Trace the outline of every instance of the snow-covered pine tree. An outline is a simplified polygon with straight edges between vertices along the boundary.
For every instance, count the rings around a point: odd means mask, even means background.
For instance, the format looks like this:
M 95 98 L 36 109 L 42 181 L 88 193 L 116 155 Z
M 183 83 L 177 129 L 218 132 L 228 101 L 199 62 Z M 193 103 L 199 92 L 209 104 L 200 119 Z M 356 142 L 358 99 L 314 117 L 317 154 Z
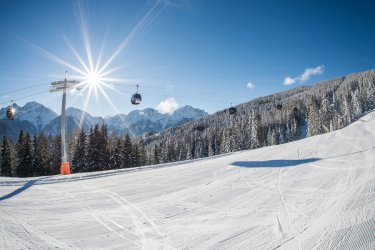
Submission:
M 268 127 L 267 134 L 267 145 L 269 146 L 273 145 L 272 142 L 272 136 L 271 127 Z
M 224 128 L 222 134 L 222 153 L 227 153 L 231 151 L 231 136 L 230 132 L 231 133 L 230 129 Z
M 26 134 L 23 146 L 23 156 L 21 159 L 19 176 L 22 177 L 28 177 L 33 176 L 33 172 L 34 172 L 32 168 L 33 164 L 33 156 L 32 149 L 33 151 L 32 144 L 30 134 L 29 132 L 26 132 Z
M 139 161 L 138 159 L 139 166 L 143 166 L 146 165 L 146 154 L 147 154 L 144 140 L 141 138 L 138 144 L 138 149 Z
M 171 146 L 170 137 L 168 137 L 164 144 L 163 157 L 163 162 L 170 162 L 172 157 L 173 157 L 173 153 L 174 153 Z
M 344 122 L 343 126 L 345 126 L 351 124 L 352 120 L 352 116 L 351 109 L 349 103 L 348 98 L 349 97 L 345 96 L 343 102 L 343 122 Z
M 354 92 L 352 96 L 353 96 L 352 105 L 353 103 L 353 110 L 354 118 L 356 119 L 360 118 L 363 114 L 363 103 L 362 98 L 359 92 L 358 87 Z
M 0 164 L 1 168 L 1 176 L 12 176 L 12 160 L 10 143 L 8 139 L 4 135 L 1 148 L 1 160 Z
M 286 142 L 286 139 L 284 134 L 284 130 L 280 127 L 278 127 L 278 134 L 277 132 L 278 136 L 278 144 L 282 144 Z
M 32 176 L 33 172 L 32 167 L 33 158 L 32 157 L 32 146 L 30 134 L 27 131 L 26 136 L 23 136 L 23 132 L 21 129 L 19 136 L 18 141 L 16 145 L 16 151 L 17 159 L 16 166 L 15 171 L 16 169 L 16 175 L 19 177 L 25 177 Z
M 78 133 L 77 140 L 75 146 L 72 161 L 72 169 L 74 169 L 74 172 L 82 172 L 86 170 L 87 162 L 87 136 L 84 130 L 79 128 Z
M 259 123 L 259 119 L 253 109 L 251 116 L 251 138 L 250 136 L 251 147 L 252 149 L 260 147 L 260 145 L 258 135 Z
M 327 97 L 326 97 L 322 100 L 321 107 L 320 118 L 322 126 L 322 129 L 323 133 L 327 133 L 330 131 L 329 126 L 330 128 L 331 113 L 329 103 L 329 101 Z
M 87 162 L 86 171 L 94 171 L 96 155 L 96 134 L 93 127 L 90 127 L 89 133 L 88 135 L 88 139 L 87 158 Z
M 208 142 L 208 152 L 207 152 L 209 157 L 215 155 L 215 139 L 212 134 L 211 132 L 207 138 Z
M 135 143 L 134 145 L 133 143 L 132 152 L 132 160 L 131 167 L 135 167 L 140 166 L 139 159 L 140 158 L 139 151 L 139 145 Z
M 192 147 L 190 143 L 186 144 L 186 160 L 190 160 L 193 159 L 192 151 Z
M 110 164 L 110 150 L 109 146 L 108 129 L 106 124 L 102 124 L 99 130 L 99 134 L 97 138 L 98 142 L 97 144 L 99 149 L 98 162 L 98 170 L 103 170 L 110 169 L 109 162 Z
M 124 167 L 123 145 L 121 138 L 115 137 L 113 140 L 113 146 L 111 147 L 110 158 L 110 162 L 111 168 L 115 169 L 119 169 Z
M 15 176 L 20 177 L 21 177 L 22 171 L 23 173 L 22 159 L 24 155 L 24 139 L 23 130 L 21 129 L 19 133 L 18 139 L 17 142 L 15 146 L 16 153 L 15 170 Z
M 152 155 L 152 163 L 153 165 L 161 163 L 160 162 L 160 151 L 157 143 L 156 142 L 153 146 Z
M 375 86 L 371 84 L 366 88 L 366 103 L 367 109 L 365 110 L 371 110 L 375 109 Z
M 48 174 L 58 174 L 60 173 L 61 159 L 61 136 L 60 134 L 55 137 L 56 138 L 49 137 L 50 147 L 51 148 L 49 160 L 49 165 Z
M 34 135 L 33 146 L 34 150 L 33 157 L 33 166 L 34 176 L 38 176 L 47 175 L 48 173 L 48 161 L 49 159 L 48 144 L 47 140 L 43 133 L 40 133 L 38 136 Z
M 321 122 L 319 109 L 316 100 L 312 99 L 310 103 L 308 114 L 307 125 L 308 129 L 307 131 L 307 135 L 308 137 L 320 134 L 321 132 Z
M 132 143 L 129 134 L 126 134 L 123 143 L 122 153 L 123 157 L 123 167 L 128 168 L 132 166 L 133 159 L 132 150 L 133 152 L 132 146 L 133 148 Z
M 181 151 L 181 145 L 179 144 L 179 140 L 177 138 L 173 138 L 173 146 L 172 144 L 173 148 L 174 156 L 173 161 L 180 161 L 181 159 L 182 154 Z
M 165 163 L 166 161 L 166 156 L 167 158 L 166 152 L 165 143 L 164 141 L 160 141 L 158 146 L 159 152 L 159 163 Z

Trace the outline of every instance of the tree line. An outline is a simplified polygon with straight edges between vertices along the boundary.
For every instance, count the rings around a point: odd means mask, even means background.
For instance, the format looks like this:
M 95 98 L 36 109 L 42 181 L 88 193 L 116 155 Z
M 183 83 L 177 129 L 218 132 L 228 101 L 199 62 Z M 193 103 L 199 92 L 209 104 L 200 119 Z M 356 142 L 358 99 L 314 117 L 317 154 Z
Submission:
M 314 85 L 301 87 L 264 97 L 258 98 L 249 102 L 236 106 L 237 112 L 234 116 L 227 111 L 221 111 L 192 122 L 173 128 L 164 131 L 159 134 L 150 136 L 145 139 L 148 151 L 149 159 L 152 164 L 164 162 L 187 160 L 243 150 L 253 149 L 266 146 L 281 144 L 343 128 L 375 108 L 375 69 L 330 80 L 324 81 Z M 281 104 L 281 109 L 277 107 Z
M 207 157 L 235 151 L 251 149 L 294 141 L 303 138 L 333 131 L 345 127 L 375 108 L 375 69 L 339 78 L 326 81 L 313 85 L 297 88 L 261 98 L 236 106 L 237 112 L 234 116 L 225 110 L 179 126 L 168 129 L 158 134 L 148 133 L 145 137 L 131 138 L 127 135 L 123 136 L 109 135 L 106 124 L 92 126 L 88 132 L 79 130 L 69 137 L 68 145 L 68 158 L 72 165 L 72 172 L 84 172 L 113 169 L 126 168 Z M 58 174 L 60 165 L 61 140 L 60 136 L 46 138 L 43 134 L 36 135 L 24 134 L 21 129 L 17 144 L 13 145 L 5 136 L 1 146 L 0 172 L 2 176 L 17 176 L 21 177 Z
M 136 141 L 131 139 L 128 134 L 123 137 L 112 136 L 108 137 L 107 126 L 97 124 L 90 129 L 88 134 L 82 130 L 77 130 L 76 133 L 68 138 L 68 158 L 71 163 L 72 172 L 85 172 L 136 167 L 145 165 L 146 151 L 145 145 L 142 139 Z M 1 147 L 0 168 L 0 176 L 28 177 L 59 174 L 61 162 L 61 136 L 59 135 L 54 137 L 50 136 L 47 137 L 42 133 L 33 136 L 20 130 L 18 140 L 14 145 L 9 139 L 4 136 Z

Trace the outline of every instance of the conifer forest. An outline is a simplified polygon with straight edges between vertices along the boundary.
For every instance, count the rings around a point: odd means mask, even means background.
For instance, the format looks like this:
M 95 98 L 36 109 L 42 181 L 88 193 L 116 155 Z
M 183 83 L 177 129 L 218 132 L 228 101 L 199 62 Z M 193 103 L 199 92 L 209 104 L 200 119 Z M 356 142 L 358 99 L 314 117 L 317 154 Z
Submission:
M 367 112 L 375 108 L 375 69 L 330 80 L 323 81 L 314 85 L 299 87 L 290 90 L 259 98 L 236 106 L 237 112 L 230 115 L 227 109 L 164 131 L 158 134 L 150 133 L 138 138 L 132 138 L 128 135 L 120 136 L 109 134 L 106 124 L 97 124 L 88 131 L 78 130 L 73 134 L 69 135 L 68 144 L 68 158 L 71 163 L 73 173 L 127 168 L 208 157 L 226 153 L 286 143 L 300 139 L 340 129 L 359 119 Z M 59 174 L 61 149 L 60 136 L 46 136 L 42 133 L 38 134 L 30 134 L 21 130 L 17 142 L 12 142 L 9 138 L 5 137 L 1 139 L 0 169 L 1 176 L 27 177 Z

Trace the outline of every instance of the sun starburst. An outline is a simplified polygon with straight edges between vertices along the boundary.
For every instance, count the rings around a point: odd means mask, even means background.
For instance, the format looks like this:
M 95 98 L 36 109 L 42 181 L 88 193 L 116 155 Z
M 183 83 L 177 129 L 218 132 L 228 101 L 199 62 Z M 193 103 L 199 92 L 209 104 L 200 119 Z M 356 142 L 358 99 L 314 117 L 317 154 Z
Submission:
M 76 98 L 84 96 L 83 105 L 83 110 L 87 111 L 91 98 L 94 96 L 97 101 L 99 101 L 99 97 L 103 97 L 116 112 L 120 113 L 116 106 L 106 92 L 108 89 L 123 94 L 113 86 L 116 84 L 125 84 L 134 86 L 137 82 L 124 78 L 118 78 L 113 76 L 114 73 L 124 68 L 120 66 L 113 66 L 115 60 L 134 38 L 140 34 L 161 12 L 165 6 L 158 1 L 154 4 L 138 23 L 134 27 L 122 40 L 109 56 L 104 61 L 104 47 L 108 31 L 107 30 L 96 58 L 92 52 L 93 48 L 91 43 L 89 31 L 82 2 L 76 1 L 78 17 L 84 48 L 84 56 L 82 56 L 69 40 L 65 34 L 62 34 L 63 39 L 68 47 L 79 63 L 79 65 L 76 65 L 63 59 L 52 53 L 29 41 L 22 40 L 40 54 L 53 61 L 65 67 L 70 70 L 69 78 L 80 80 L 80 84 L 77 85 L 77 89 L 71 93 L 77 93 Z M 85 118 L 86 111 L 82 115 L 79 126 L 81 127 Z M 123 121 L 124 125 L 129 128 L 125 121 Z
M 101 81 L 102 83 L 102 75 L 94 71 L 90 71 L 90 73 L 89 71 L 86 77 L 86 81 L 87 79 L 88 84 L 95 86 L 94 87 L 100 84 Z

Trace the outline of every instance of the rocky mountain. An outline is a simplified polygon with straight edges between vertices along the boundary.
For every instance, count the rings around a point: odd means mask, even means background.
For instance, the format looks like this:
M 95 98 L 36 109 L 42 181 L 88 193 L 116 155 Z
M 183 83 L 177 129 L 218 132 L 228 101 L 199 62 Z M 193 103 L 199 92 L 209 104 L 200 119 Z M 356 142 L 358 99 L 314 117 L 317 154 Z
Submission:
M 71 108 L 67 108 L 66 113 L 67 129 L 68 133 L 72 133 L 73 132 L 79 127 L 80 127 L 86 131 L 89 131 L 90 127 L 95 125 L 96 124 L 103 124 L 105 120 L 101 117 L 96 117 L 92 116 L 88 113 L 79 109 L 74 108 L 70 107 Z M 60 116 L 57 116 L 56 118 L 52 120 L 42 129 L 44 133 L 54 135 L 58 134 L 61 128 L 60 120 Z
M 33 125 L 37 131 L 41 130 L 54 119 L 58 116 L 56 112 L 49 108 L 48 108 L 41 104 L 36 102 L 28 102 L 22 107 L 21 107 L 14 103 L 14 107 L 17 111 L 17 115 L 16 120 L 23 121 L 27 121 Z M 0 117 L 5 118 L 7 108 L 3 108 L 1 109 L 0 110 Z
M 168 128 L 174 127 L 190 121 L 192 121 L 204 116 L 208 114 L 205 111 L 188 106 L 184 106 L 177 110 L 171 115 L 167 114 L 161 114 L 157 110 L 150 108 L 142 110 L 137 110 L 130 112 L 127 116 L 123 115 L 117 115 L 113 117 L 109 117 L 105 119 L 105 122 L 108 126 L 109 131 L 113 133 L 119 134 L 123 134 L 128 133 L 134 136 L 141 135 L 145 133 L 152 132 L 156 133 Z
M 86 112 L 76 108 L 68 108 L 66 111 L 67 119 L 67 132 L 72 133 L 79 127 L 83 128 L 85 131 L 89 131 L 90 127 L 96 124 L 107 124 L 109 133 L 112 134 L 123 135 L 128 133 L 132 136 L 139 136 L 146 133 L 157 133 L 165 129 L 180 125 L 189 121 L 195 120 L 206 115 L 205 111 L 188 106 L 184 106 L 177 110 L 172 114 L 160 114 L 157 110 L 150 108 L 142 110 L 134 110 L 127 115 L 123 114 L 119 114 L 114 116 L 105 118 L 92 116 Z M 16 104 L 17 114 L 15 120 L 11 121 L 5 120 L 6 108 L 0 109 L 0 115 L 3 119 L 0 122 L 0 136 L 6 135 L 14 140 L 17 136 L 18 132 L 21 128 L 32 133 L 43 132 L 48 135 L 55 135 L 59 133 L 60 129 L 60 117 L 57 113 L 41 104 L 36 102 L 30 102 L 21 107 Z
M 17 140 L 20 129 L 23 129 L 24 131 L 28 131 L 32 134 L 34 134 L 38 132 L 34 125 L 27 121 L 23 120 L 24 121 L 17 120 L 13 120 L 1 119 L 0 122 L 0 136 L 2 141 L 3 136 L 5 136 L 10 139 L 14 142 L 18 141 Z

